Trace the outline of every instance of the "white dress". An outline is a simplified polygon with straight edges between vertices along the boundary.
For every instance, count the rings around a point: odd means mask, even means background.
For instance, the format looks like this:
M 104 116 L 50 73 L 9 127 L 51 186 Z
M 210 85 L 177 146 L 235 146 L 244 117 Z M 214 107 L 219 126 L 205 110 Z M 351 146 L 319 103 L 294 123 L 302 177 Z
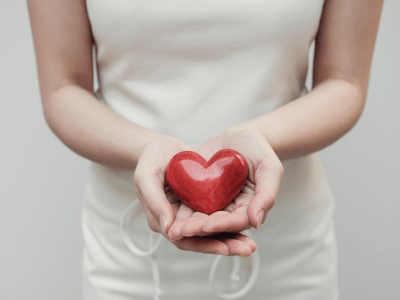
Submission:
M 324 0 L 129 0 L 87 0 L 87 8 L 96 44 L 99 87 L 97 94 L 99 100 L 130 121 L 171 136 L 197 148 L 205 141 L 228 127 L 267 113 L 306 93 L 305 82 L 307 72 L 309 47 L 317 32 Z M 258 246 L 260 270 L 256 283 L 244 299 L 294 300 L 333 300 L 338 298 L 337 285 L 337 255 L 333 220 L 334 202 L 317 154 L 282 162 L 285 172 L 275 205 L 259 230 L 250 230 Z M 156 288 L 150 257 L 140 257 L 129 251 L 122 238 L 120 224 L 125 210 L 136 198 L 133 186 L 133 172 L 123 171 L 91 163 L 85 195 L 83 213 L 84 255 L 83 266 L 84 300 L 117 300 L 152 299 Z M 208 275 L 215 255 L 181 251 L 164 239 L 158 250 L 159 284 L 164 293 L 160 299 L 217 299 L 208 283 Z M 215 273 L 214 284 L 217 290 L 229 293 L 244 286 L 251 273 L 251 258 L 241 258 L 240 277 L 234 289 L 230 277 L 233 257 L 223 257 Z M 134 242 L 144 249 L 148 247 L 149 229 L 142 209 L 139 205 L 133 213 L 130 236 Z

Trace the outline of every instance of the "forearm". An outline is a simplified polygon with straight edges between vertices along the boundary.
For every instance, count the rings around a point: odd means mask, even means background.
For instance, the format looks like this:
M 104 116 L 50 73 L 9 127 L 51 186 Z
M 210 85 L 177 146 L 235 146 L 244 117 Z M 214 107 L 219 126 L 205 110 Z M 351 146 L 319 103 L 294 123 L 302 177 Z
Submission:
M 59 137 L 61 141 L 76 153 L 88 159 L 107 166 L 130 170 L 134 170 L 143 148 L 148 142 L 157 138 L 160 134 L 135 124 L 125 119 L 107 107 L 96 99 L 93 94 L 82 88 L 77 85 L 65 85 L 52 93 L 43 101 L 44 105 L 44 112 L 48 124 L 55 134 Z
M 310 93 L 287 104 L 272 112 L 252 120 L 245 124 L 257 128 L 264 136 L 270 144 L 279 158 L 283 160 L 303 156 L 317 151 L 333 143 L 341 137 L 353 127 L 359 118 L 363 109 L 365 100 L 365 96 L 357 86 L 345 80 L 339 79 L 328 79 L 315 87 Z

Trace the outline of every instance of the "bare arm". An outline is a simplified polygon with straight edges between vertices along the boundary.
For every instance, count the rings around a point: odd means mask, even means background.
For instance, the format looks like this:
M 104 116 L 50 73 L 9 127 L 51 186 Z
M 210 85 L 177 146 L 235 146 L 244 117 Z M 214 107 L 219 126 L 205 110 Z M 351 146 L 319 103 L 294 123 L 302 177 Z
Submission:
M 310 93 L 287 104 L 272 112 L 249 121 L 229 128 L 220 134 L 208 140 L 199 150 L 203 155 L 208 156 L 221 149 L 232 148 L 243 154 L 250 163 L 249 179 L 252 184 L 234 201 L 231 209 L 233 213 L 220 216 L 218 222 L 206 219 L 185 219 L 172 228 L 170 236 L 177 237 L 236 230 L 239 223 L 241 231 L 251 225 L 257 229 L 265 220 L 269 210 L 274 205 L 283 172 L 281 160 L 303 156 L 319 150 L 329 145 L 341 137 L 353 127 L 361 115 L 366 99 L 371 62 L 382 8 L 383 0 L 325 0 L 319 30 L 316 38 L 313 81 L 313 89 Z
M 179 208 L 181 202 L 173 201 L 171 193 L 167 196 L 164 189 L 166 166 L 174 154 L 186 150 L 195 150 L 174 138 L 157 133 L 128 121 L 98 101 L 93 94 L 92 41 L 91 29 L 86 9 L 85 0 L 58 1 L 54 0 L 27 0 L 35 46 L 44 113 L 48 124 L 55 134 L 70 148 L 77 153 L 91 160 L 107 166 L 135 171 L 134 186 L 138 197 L 144 209 L 150 229 L 163 234 L 167 237 L 167 233 L 175 219 L 175 213 Z M 219 254 L 242 255 L 249 256 L 256 248 L 256 244 L 249 238 L 237 234 L 230 237 L 216 237 L 212 238 L 190 237 L 172 242 L 179 249 L 198 252 Z
M 250 121 L 243 125 L 257 128 L 265 137 L 281 160 L 302 156 L 319 150 L 329 145 L 341 137 L 353 127 L 361 115 L 366 99 L 371 62 L 382 8 L 383 0 L 326 0 L 321 18 L 320 26 L 316 39 L 313 78 L 313 90 L 306 95 L 289 103 L 270 113 Z
M 136 166 L 143 147 L 150 141 L 161 135 L 145 128 L 144 128 L 125 119 L 104 105 L 95 98 L 93 93 L 92 38 L 90 25 L 86 9 L 85 1 L 81 0 L 66 1 L 28 0 L 28 4 L 35 47 L 41 92 L 44 112 L 47 123 L 56 135 L 71 149 L 77 153 L 93 161 L 112 167 L 133 170 Z

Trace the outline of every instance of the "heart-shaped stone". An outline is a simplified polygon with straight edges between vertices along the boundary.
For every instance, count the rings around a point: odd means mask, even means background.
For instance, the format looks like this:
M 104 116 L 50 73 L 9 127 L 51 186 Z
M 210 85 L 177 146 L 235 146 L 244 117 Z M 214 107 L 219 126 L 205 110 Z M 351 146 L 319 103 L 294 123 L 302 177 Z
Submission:
M 224 208 L 238 195 L 245 183 L 248 175 L 248 166 L 246 160 L 239 152 L 229 149 L 225 149 L 217 152 L 208 162 L 201 156 L 195 152 L 189 151 L 184 151 L 177 154 L 170 160 L 166 172 L 166 176 L 168 184 L 179 199 L 188 206 L 197 211 L 207 214 L 211 214 Z

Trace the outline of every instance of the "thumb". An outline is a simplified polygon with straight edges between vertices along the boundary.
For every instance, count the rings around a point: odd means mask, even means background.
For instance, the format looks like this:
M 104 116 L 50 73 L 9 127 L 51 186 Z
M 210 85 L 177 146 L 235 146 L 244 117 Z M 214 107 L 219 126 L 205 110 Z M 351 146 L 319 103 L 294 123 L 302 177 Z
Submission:
M 135 179 L 135 183 L 140 201 L 145 210 L 150 229 L 154 231 L 160 232 L 165 235 L 168 231 L 175 219 L 175 213 L 173 207 L 166 197 L 164 189 L 164 174 L 149 172 L 139 174 Z
M 248 216 L 251 224 L 254 228 L 258 229 L 261 224 L 265 221 L 266 216 L 268 212 L 273 206 L 275 202 L 278 192 L 280 183 L 283 176 L 283 169 L 282 165 L 278 159 L 275 161 L 262 161 L 255 169 L 255 192 L 254 197 L 251 201 L 248 207 Z

